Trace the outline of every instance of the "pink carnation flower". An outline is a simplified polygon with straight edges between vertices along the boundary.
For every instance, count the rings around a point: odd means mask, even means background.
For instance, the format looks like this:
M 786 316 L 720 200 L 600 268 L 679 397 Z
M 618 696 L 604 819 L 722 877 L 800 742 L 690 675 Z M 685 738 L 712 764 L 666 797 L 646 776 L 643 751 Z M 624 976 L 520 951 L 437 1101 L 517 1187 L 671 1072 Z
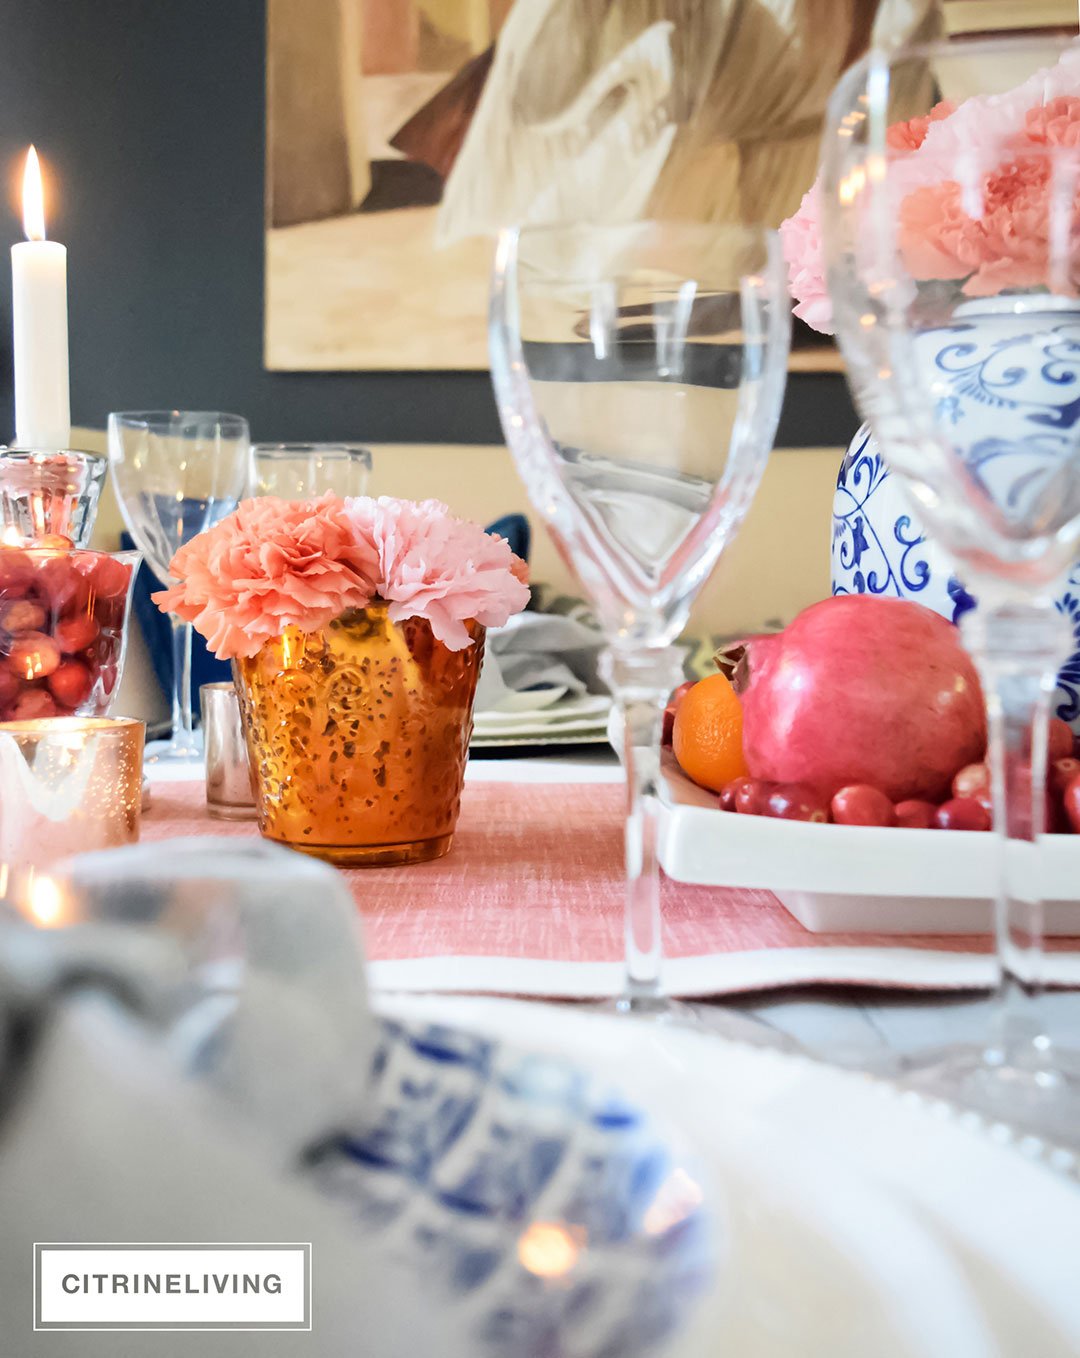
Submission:
M 789 270 L 789 289 L 796 302 L 793 314 L 820 333 L 833 334 L 831 303 L 826 289 L 824 252 L 821 223 L 820 179 L 816 181 L 803 197 L 798 211 L 783 222 L 779 229 L 784 257 Z M 887 143 L 895 152 L 908 153 L 915 151 L 923 144 L 931 125 L 949 119 L 956 107 L 949 101 L 940 101 L 928 115 L 892 125 L 887 131 Z
M 192 623 L 220 659 L 255 655 L 264 643 L 292 625 L 312 632 L 346 609 L 366 607 L 374 593 L 377 556 L 371 541 L 357 538 L 339 500 L 329 494 L 314 502 L 287 502 L 270 496 L 244 501 L 235 512 L 179 549 L 169 569 L 177 584 L 152 596 L 158 606 Z
M 833 333 L 831 305 L 826 289 L 824 253 L 821 230 L 820 184 L 816 181 L 803 197 L 797 212 L 783 222 L 779 229 L 784 257 L 788 266 L 790 291 L 795 300 L 794 314 L 817 331 L 827 334 Z
M 472 641 L 463 623 L 472 619 L 487 627 L 501 626 L 528 602 L 528 588 L 521 577 L 523 565 L 503 538 L 487 533 L 474 523 L 454 517 L 445 505 L 433 500 L 418 503 L 388 498 L 358 497 L 344 501 L 344 512 L 357 539 L 371 543 L 377 555 L 377 595 L 389 603 L 389 618 L 396 623 L 417 616 L 427 619 L 435 637 L 452 651 L 464 649 Z
M 887 147 L 903 153 L 917 150 L 923 144 L 931 124 L 949 117 L 955 111 L 956 105 L 950 101 L 942 100 L 926 115 L 895 123 L 888 128 L 886 135 Z

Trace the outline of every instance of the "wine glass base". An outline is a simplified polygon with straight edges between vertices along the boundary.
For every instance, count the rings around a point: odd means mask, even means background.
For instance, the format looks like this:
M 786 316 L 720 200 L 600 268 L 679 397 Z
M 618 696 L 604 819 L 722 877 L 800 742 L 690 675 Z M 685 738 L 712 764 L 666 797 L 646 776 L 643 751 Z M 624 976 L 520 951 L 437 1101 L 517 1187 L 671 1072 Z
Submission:
M 897 1080 L 901 1087 L 931 1099 L 943 1100 L 975 1113 L 989 1123 L 1011 1129 L 1018 1137 L 1039 1139 L 1048 1146 L 1080 1151 L 1080 1053 L 1030 1045 L 1016 1051 L 972 1044 L 929 1053 L 906 1063 Z
M 149 742 L 146 746 L 144 756 L 144 764 L 158 766 L 167 766 L 190 765 L 201 763 L 204 755 L 201 731 L 194 731 L 188 736 L 174 737 L 169 740 L 157 740 Z
M 641 1020 L 651 1025 L 676 1027 L 714 1036 L 740 1043 L 789 1051 L 801 1050 L 793 1039 L 756 1017 L 726 1008 L 722 1005 L 688 1002 L 661 995 L 631 996 L 625 994 L 598 1002 L 589 1007 L 598 1012 Z

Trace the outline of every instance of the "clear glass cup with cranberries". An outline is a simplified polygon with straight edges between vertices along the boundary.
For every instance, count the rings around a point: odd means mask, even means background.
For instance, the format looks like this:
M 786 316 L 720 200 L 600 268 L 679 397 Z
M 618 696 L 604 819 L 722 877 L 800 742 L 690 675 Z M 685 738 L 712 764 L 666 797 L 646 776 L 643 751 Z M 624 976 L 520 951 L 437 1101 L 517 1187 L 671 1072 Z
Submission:
M 21 720 L 70 715 L 106 715 L 118 687 L 122 669 L 131 589 L 139 561 L 138 552 L 112 553 L 75 548 L 65 536 L 49 535 L 26 545 L 0 544 L 0 720 Z

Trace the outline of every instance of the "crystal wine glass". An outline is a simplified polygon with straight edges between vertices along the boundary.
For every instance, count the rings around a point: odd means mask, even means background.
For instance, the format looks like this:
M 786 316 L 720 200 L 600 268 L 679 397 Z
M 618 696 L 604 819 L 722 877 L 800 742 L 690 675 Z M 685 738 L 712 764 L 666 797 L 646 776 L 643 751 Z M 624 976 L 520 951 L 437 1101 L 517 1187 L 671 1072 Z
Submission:
M 492 375 L 502 426 L 526 489 L 593 605 L 606 638 L 605 674 L 623 722 L 626 778 L 626 981 L 620 1011 L 670 1016 L 673 1007 L 663 994 L 658 858 L 661 730 L 664 706 L 683 674 L 670 644 L 686 624 L 694 598 L 742 521 L 759 484 L 777 425 L 785 384 L 790 320 L 778 237 L 761 228 L 646 221 L 622 225 L 561 225 L 505 230 L 497 248 L 490 314 Z
M 331 491 L 340 498 L 365 495 L 372 464 L 371 451 L 356 444 L 336 443 L 279 443 L 253 445 L 251 453 L 251 474 L 248 493 L 255 496 L 272 495 L 288 500 L 308 500 Z
M 125 523 L 152 570 L 161 580 L 168 580 L 170 561 L 178 548 L 231 513 L 244 493 L 249 473 L 250 441 L 247 421 L 239 416 L 217 412 L 146 411 L 111 413 L 108 419 L 108 446 L 114 486 Z M 201 759 L 201 741 L 193 729 L 191 703 L 191 626 L 172 617 L 173 669 L 172 731 L 170 740 L 152 742 L 147 748 L 149 762 L 189 762 Z
M 925 1054 L 911 1065 L 912 1083 L 1059 1141 L 1080 1143 L 1080 1086 L 1076 1059 L 1054 1049 L 1039 1017 L 1042 940 L 1039 837 L 1045 828 L 1048 713 L 1059 667 L 1071 648 L 1069 630 L 1053 603 L 1063 577 L 1080 552 L 1080 152 L 1069 129 L 1080 102 L 1080 50 L 1074 44 L 1012 38 L 873 51 L 844 77 L 832 98 L 824 147 L 821 201 L 829 293 L 854 395 L 927 530 L 954 561 L 957 575 L 979 604 L 961 619 L 961 633 L 979 668 L 988 708 L 991 801 L 999 863 L 995 923 L 1000 1021 L 984 1043 Z

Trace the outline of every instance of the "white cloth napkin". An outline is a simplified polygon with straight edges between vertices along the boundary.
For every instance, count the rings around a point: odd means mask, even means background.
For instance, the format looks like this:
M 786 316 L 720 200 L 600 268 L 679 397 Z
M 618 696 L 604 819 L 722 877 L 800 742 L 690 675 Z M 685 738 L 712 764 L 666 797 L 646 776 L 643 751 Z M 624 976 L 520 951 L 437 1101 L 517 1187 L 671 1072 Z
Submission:
M 601 632 L 570 616 L 551 613 L 523 612 L 510 619 L 504 627 L 487 631 L 484 662 L 479 681 L 475 703 L 475 711 L 511 711 L 544 707 L 568 694 L 578 696 L 585 693 L 606 691 L 597 674 L 598 655 L 604 643 Z

